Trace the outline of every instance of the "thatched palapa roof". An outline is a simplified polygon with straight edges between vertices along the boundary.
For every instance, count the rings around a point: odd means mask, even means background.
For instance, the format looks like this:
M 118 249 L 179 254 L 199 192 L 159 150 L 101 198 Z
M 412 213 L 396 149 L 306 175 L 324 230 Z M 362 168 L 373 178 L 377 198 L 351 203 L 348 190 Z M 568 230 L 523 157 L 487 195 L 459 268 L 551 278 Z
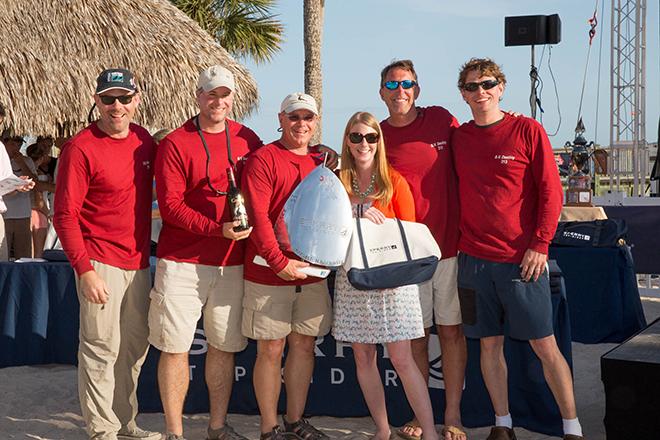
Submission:
M 16 133 L 40 135 L 73 134 L 86 125 L 87 116 L 92 104 L 96 77 L 104 68 L 121 67 L 133 70 L 142 93 L 142 102 L 136 116 L 136 122 L 149 128 L 176 127 L 196 112 L 194 93 L 198 72 L 212 64 L 222 64 L 234 73 L 237 83 L 233 117 L 240 119 L 254 109 L 258 99 L 256 84 L 248 71 L 235 60 L 192 20 L 165 0 L 2 0 L 0 11 L 0 101 L 8 111 L 5 126 L 11 126 Z

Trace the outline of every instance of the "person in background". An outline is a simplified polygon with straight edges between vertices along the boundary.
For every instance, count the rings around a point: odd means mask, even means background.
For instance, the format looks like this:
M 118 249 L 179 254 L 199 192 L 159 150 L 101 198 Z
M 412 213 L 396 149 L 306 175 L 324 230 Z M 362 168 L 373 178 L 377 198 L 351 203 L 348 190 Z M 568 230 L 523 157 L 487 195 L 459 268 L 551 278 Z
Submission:
M 30 227 L 31 213 L 32 206 L 31 199 L 31 193 L 20 191 L 16 191 L 12 193 L 5 195 L 3 199 L 7 208 L 3 215 L 5 226 L 6 237 L 10 260 L 16 260 L 22 258 L 30 258 L 33 256 L 32 251 L 32 239 Z M 12 136 L 6 138 L 4 141 L 6 151 L 10 159 L 12 170 L 15 176 L 22 177 L 31 178 L 34 185 L 34 176 L 31 172 L 27 164 L 25 156 L 23 156 L 20 150 L 23 143 L 23 136 Z
M 27 157 L 25 158 L 27 165 L 36 184 L 31 199 L 32 204 L 31 221 L 32 244 L 34 257 L 39 259 L 42 255 L 49 225 L 50 209 L 50 201 L 49 194 L 55 192 L 55 186 L 50 175 L 43 169 L 47 168 L 50 157 L 50 147 L 36 143 L 29 146 L 26 150 Z
M 0 180 L 2 180 L 13 175 L 10 159 L 4 144 L 2 143 L 12 138 L 11 136 L 3 134 L 2 139 L 0 142 Z M 4 219 L 0 219 L 0 261 L 7 261 L 9 257 L 9 249 L 5 231 L 5 224 Z M 4 195 L 0 196 L 0 214 L 4 214 L 6 212 L 7 208 L 3 198 L 9 194 Z M 6 111 L 3 105 L 0 102 L 0 124 L 1 126 L 6 117 Z M 33 187 L 35 183 L 31 182 L 20 188 L 17 191 L 30 191 Z
M 409 285 L 396 288 L 366 291 L 356 289 L 351 285 L 343 268 L 338 269 L 335 281 L 333 334 L 336 340 L 351 342 L 356 364 L 356 374 L 366 402 L 376 426 L 375 440 L 388 440 L 391 434 L 386 410 L 384 390 L 377 364 L 376 344 L 384 344 L 394 367 L 403 385 L 408 401 L 428 440 L 438 439 L 427 385 L 413 358 L 410 340 L 425 336 L 418 285 Z M 355 216 L 364 217 L 380 225 L 385 218 L 396 218 L 407 221 L 415 221 L 415 208 L 412 194 L 405 179 L 387 163 L 383 138 L 379 123 L 371 113 L 358 112 L 349 119 L 344 132 L 341 159 L 340 179 L 349 195 Z

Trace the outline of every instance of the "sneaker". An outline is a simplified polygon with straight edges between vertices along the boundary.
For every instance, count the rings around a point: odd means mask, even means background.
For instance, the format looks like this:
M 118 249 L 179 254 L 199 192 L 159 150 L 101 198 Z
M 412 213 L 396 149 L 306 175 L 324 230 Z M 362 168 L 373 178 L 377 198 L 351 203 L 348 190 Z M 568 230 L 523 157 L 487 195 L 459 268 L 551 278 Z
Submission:
M 486 440 L 516 440 L 515 431 L 511 428 L 497 426 L 492 428 L 490 433 Z
M 329 437 L 327 435 L 310 424 L 307 419 L 303 418 L 296 422 L 289 423 L 284 415 L 282 417 L 284 425 L 284 431 L 288 433 L 292 433 L 298 436 L 303 440 L 329 440 Z
M 181 434 L 181 436 L 171 433 L 167 433 L 165 437 L 165 440 L 186 440 Z
M 225 423 L 223 427 L 216 429 L 211 429 L 209 426 L 207 431 L 208 435 L 207 440 L 248 440 L 247 438 L 237 433 L 229 424 Z
M 299 436 L 294 433 L 288 432 L 283 431 L 282 427 L 278 425 L 275 425 L 270 432 L 262 433 L 260 435 L 260 440 L 302 440 Z
M 161 433 L 144 430 L 136 426 L 131 429 L 125 427 L 120 430 L 117 434 L 118 440 L 160 440 L 162 437 Z

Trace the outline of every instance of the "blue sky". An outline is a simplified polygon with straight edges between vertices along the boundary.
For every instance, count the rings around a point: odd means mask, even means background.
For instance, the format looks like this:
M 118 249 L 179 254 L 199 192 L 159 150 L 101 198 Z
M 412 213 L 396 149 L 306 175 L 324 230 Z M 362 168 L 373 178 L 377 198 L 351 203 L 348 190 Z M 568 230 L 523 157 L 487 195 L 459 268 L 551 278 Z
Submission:
M 508 82 L 501 107 L 529 115 L 529 79 L 530 47 L 504 47 L 504 16 L 559 14 L 562 21 L 562 41 L 552 47 L 550 64 L 557 83 L 559 106 L 556 100 L 547 61 L 549 52 L 546 46 L 541 66 L 538 62 L 544 47 L 536 47 L 536 63 L 545 86 L 541 96 L 544 110 L 543 123 L 549 134 L 556 131 L 561 111 L 561 124 L 558 134 L 550 138 L 555 148 L 573 139 L 588 46 L 588 22 L 596 5 L 596 0 L 468 0 L 460 1 L 438 0 L 326 0 L 322 56 L 323 72 L 323 142 L 338 149 L 346 121 L 355 111 L 370 111 L 380 119 L 387 117 L 387 109 L 378 94 L 380 69 L 394 59 L 409 58 L 414 61 L 421 85 L 418 105 L 443 105 L 462 122 L 471 119 L 469 109 L 461 99 L 456 84 L 459 66 L 471 57 L 491 57 L 502 66 Z M 304 65 L 302 1 L 280 0 L 276 11 L 285 27 L 285 44 L 270 63 L 256 65 L 250 61 L 244 61 L 259 85 L 260 103 L 257 112 L 243 122 L 255 130 L 266 143 L 278 138 L 276 114 L 285 95 L 304 88 Z M 599 23 L 591 52 L 582 112 L 588 139 L 605 145 L 609 144 L 610 106 L 610 39 L 611 0 L 598 0 Z M 660 102 L 658 1 L 647 1 L 647 66 L 646 71 L 647 141 L 656 141 Z M 600 73 L 599 116 L 596 124 L 599 45 L 604 36 Z

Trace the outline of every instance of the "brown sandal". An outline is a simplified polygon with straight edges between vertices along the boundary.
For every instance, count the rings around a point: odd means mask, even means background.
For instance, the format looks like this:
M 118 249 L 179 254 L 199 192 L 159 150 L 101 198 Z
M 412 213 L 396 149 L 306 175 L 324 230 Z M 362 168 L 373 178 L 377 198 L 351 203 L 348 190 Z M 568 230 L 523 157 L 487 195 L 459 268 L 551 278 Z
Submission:
M 307 419 L 303 418 L 295 422 L 289 423 L 283 414 L 282 418 L 284 425 L 284 433 L 291 433 L 303 440 L 329 440 L 329 437 L 324 433 L 311 425 Z

